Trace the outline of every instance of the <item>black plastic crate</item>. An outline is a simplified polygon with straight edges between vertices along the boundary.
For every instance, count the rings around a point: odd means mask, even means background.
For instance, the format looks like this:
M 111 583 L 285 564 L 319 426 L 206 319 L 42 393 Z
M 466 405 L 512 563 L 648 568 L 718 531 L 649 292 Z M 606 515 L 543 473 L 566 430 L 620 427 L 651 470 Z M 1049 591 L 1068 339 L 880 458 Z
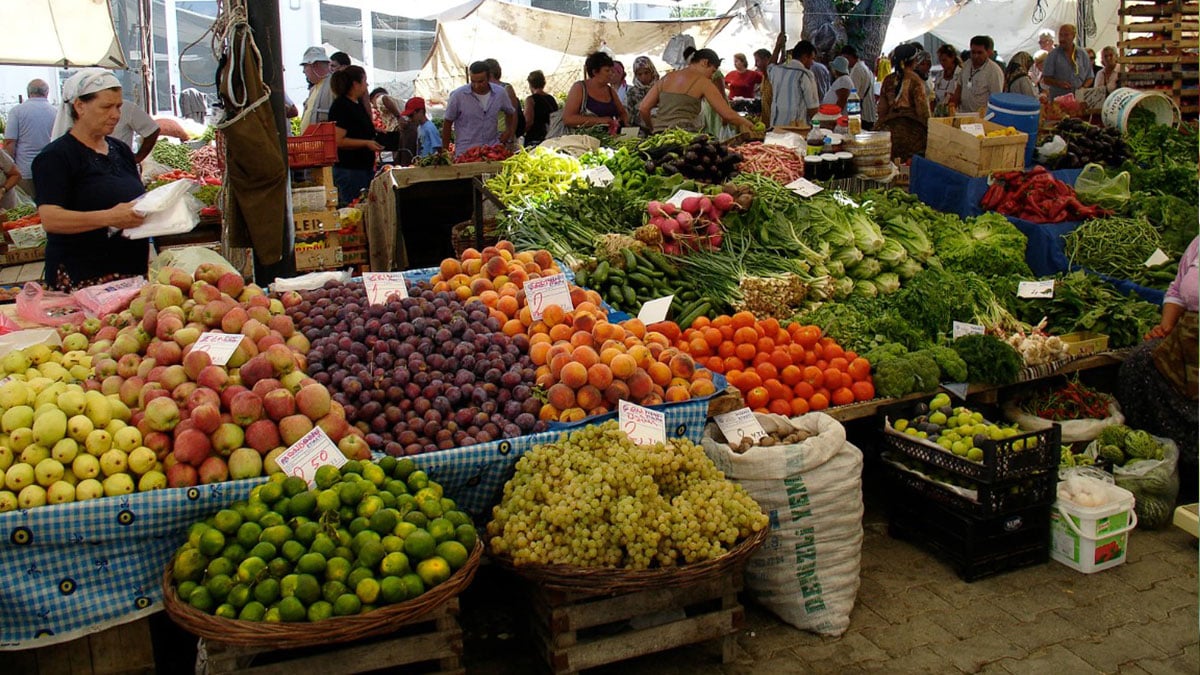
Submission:
M 974 462 L 953 453 L 932 442 L 907 434 L 896 431 L 889 426 L 888 420 L 915 417 L 916 406 L 922 402 L 909 402 L 883 407 L 879 412 L 883 429 L 882 442 L 884 447 L 900 452 L 926 463 L 978 482 L 991 483 L 1006 481 L 1056 469 L 1060 460 L 1061 446 L 1061 427 L 1057 424 L 1046 430 L 1022 433 L 999 441 L 988 441 L 978 446 L 984 453 L 983 462 Z M 1033 448 L 1013 449 L 1014 442 L 1032 439 L 1037 442 Z M 997 413 L 981 411 L 989 421 L 1001 419 Z
M 1050 519 L 1050 503 L 1028 507 L 1006 514 L 981 518 L 962 514 L 938 502 L 926 499 L 904 484 L 893 482 L 889 502 L 889 536 L 910 541 L 927 549 L 953 566 L 962 580 L 971 581 L 1030 565 L 1049 561 Z
M 937 503 L 959 512 L 977 517 L 993 516 L 1032 506 L 1052 503 L 1055 499 L 1058 479 L 1056 471 L 1046 471 L 1003 483 L 976 483 L 973 488 L 977 494 L 977 499 L 973 500 L 952 490 L 948 486 L 887 464 L 885 468 L 889 480 L 901 484 L 920 497 Z

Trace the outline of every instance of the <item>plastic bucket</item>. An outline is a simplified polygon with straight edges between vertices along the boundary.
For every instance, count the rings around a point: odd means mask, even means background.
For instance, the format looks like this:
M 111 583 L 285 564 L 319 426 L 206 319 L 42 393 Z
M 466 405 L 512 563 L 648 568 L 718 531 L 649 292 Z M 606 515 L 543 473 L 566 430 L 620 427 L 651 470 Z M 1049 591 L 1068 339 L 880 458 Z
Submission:
M 1126 131 L 1129 117 L 1133 110 L 1140 107 L 1154 113 L 1159 124 L 1177 126 L 1180 121 L 1180 112 L 1171 98 L 1162 92 L 1137 90 L 1132 88 L 1123 87 L 1115 90 L 1106 99 L 1102 108 L 1102 120 L 1105 126 L 1117 128 L 1122 132 Z
M 1012 127 L 1028 135 L 1025 159 L 1025 167 L 1033 166 L 1033 161 L 1040 118 L 1041 106 L 1037 98 L 1014 93 L 996 93 L 989 97 L 986 115 L 984 119 L 1000 125 Z
M 1125 562 L 1129 532 L 1137 526 L 1137 519 L 1134 509 L 1134 495 L 1127 490 L 1116 486 L 1108 487 L 1121 497 L 1101 507 L 1087 508 L 1068 501 L 1057 500 L 1051 512 L 1051 558 L 1082 573 L 1089 574 L 1117 566 Z

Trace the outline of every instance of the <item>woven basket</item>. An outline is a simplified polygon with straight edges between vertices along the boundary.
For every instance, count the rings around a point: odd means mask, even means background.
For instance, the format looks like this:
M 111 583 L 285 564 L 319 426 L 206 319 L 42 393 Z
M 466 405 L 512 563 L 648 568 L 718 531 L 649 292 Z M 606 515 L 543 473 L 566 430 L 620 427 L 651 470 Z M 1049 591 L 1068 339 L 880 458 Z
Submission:
M 168 565 L 163 577 L 164 607 L 173 621 L 192 634 L 229 645 L 252 646 L 270 645 L 278 649 L 347 642 L 395 631 L 398 626 L 413 622 L 464 590 L 472 581 L 479 565 L 483 549 L 482 542 L 477 542 L 467 562 L 446 581 L 414 599 L 357 615 L 332 618 L 317 622 L 272 623 L 225 619 L 197 610 L 179 599 L 171 578 L 171 565 Z
M 714 578 L 736 574 L 753 552 L 767 539 L 770 527 L 764 528 L 738 543 L 724 555 L 711 560 L 680 566 L 636 570 L 617 568 L 594 568 L 566 565 L 516 565 L 506 556 L 488 555 L 496 564 L 544 587 L 591 596 L 618 594 L 690 585 Z
M 466 249 L 476 247 L 476 242 L 473 219 L 455 224 L 451 230 L 452 238 L 452 243 L 456 256 L 461 256 Z M 491 217 L 483 219 L 483 246 L 495 245 L 499 240 L 496 219 Z

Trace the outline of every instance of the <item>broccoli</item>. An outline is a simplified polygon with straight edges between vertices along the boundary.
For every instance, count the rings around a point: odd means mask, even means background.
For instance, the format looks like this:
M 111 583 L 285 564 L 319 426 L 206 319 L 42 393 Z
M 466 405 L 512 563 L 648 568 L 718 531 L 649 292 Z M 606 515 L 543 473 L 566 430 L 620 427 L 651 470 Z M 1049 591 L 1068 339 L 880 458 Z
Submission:
M 927 355 L 936 362 L 941 372 L 943 381 L 954 382 L 965 382 L 967 378 L 967 367 L 965 362 L 952 348 L 943 346 L 934 346 L 917 352 Z
M 1096 440 L 1100 446 L 1110 445 L 1120 448 L 1124 446 L 1126 437 L 1131 430 L 1126 425 L 1120 424 L 1115 424 L 1106 427 L 1101 431 Z
M 1129 458 L 1134 459 L 1155 459 L 1156 454 L 1161 455 L 1162 451 L 1157 442 L 1151 435 L 1144 431 L 1138 430 L 1129 433 L 1125 439 L 1124 449 Z
M 1122 466 L 1126 458 L 1124 452 L 1118 447 L 1114 445 L 1102 445 L 1099 450 L 1098 454 L 1098 458 L 1107 462 L 1114 466 Z
M 936 362 L 929 355 L 919 352 L 903 357 L 908 361 L 916 379 L 913 391 L 933 391 L 938 387 L 941 372 Z
M 908 350 L 903 344 L 895 343 L 888 343 L 875 348 L 863 355 L 872 366 L 877 366 L 888 360 L 908 354 Z
M 954 340 L 952 347 L 966 364 L 970 381 L 986 384 L 1002 385 L 1014 383 L 1024 365 L 1021 355 L 1006 342 L 992 335 L 967 335 Z
M 873 382 L 877 392 L 880 396 L 891 398 L 901 397 L 909 393 L 913 390 L 915 382 L 915 376 L 907 360 L 896 358 L 890 358 L 877 363 L 874 367 Z

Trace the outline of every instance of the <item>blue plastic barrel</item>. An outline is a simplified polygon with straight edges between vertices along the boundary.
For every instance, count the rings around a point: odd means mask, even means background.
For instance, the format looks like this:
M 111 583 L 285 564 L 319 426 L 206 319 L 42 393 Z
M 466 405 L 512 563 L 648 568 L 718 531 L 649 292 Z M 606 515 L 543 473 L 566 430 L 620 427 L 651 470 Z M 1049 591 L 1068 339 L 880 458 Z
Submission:
M 1012 127 L 1028 135 L 1025 162 L 1027 168 L 1032 167 L 1041 110 L 1040 102 L 1037 98 L 1020 94 L 1006 93 L 998 93 L 990 95 L 985 119 L 994 123 Z

